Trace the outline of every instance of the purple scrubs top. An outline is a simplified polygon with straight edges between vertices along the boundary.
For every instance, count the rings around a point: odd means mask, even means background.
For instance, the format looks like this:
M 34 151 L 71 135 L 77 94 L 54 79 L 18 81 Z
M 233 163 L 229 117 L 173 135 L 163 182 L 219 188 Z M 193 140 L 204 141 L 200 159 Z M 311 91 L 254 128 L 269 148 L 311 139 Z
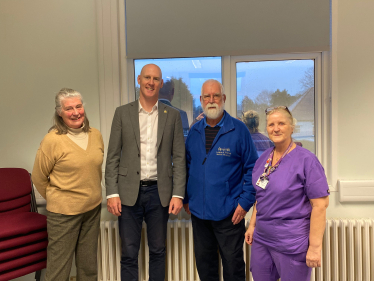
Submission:
M 269 175 L 269 181 L 265 189 L 263 189 L 255 184 L 264 170 L 264 166 L 273 148 L 267 149 L 256 162 L 252 175 L 252 181 L 256 191 L 257 208 L 256 223 L 254 235 L 254 240 L 279 252 L 286 254 L 294 254 L 306 252 L 308 248 L 310 225 L 310 217 L 312 208 L 309 199 L 324 197 L 329 195 L 329 188 L 323 168 L 316 156 L 307 149 L 297 146 L 290 153 L 285 156 L 276 170 Z

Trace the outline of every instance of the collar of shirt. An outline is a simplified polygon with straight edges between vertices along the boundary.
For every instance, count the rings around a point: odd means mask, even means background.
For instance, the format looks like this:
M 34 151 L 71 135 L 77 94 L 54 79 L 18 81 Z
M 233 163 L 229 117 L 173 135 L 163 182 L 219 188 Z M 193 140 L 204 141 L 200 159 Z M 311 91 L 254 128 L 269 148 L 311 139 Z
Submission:
M 222 127 L 224 125 L 224 121 L 226 114 L 224 110 L 223 115 L 223 116 L 219 123 L 214 127 L 218 127 L 216 126 Z M 204 127 L 205 129 L 207 126 L 211 127 L 211 126 L 207 124 L 206 119 L 207 118 L 206 115 L 203 119 Z
M 138 112 L 142 112 L 142 111 L 146 113 L 151 113 L 158 109 L 158 99 L 157 101 L 153 107 L 152 108 L 151 112 L 147 112 L 142 106 L 139 99 L 138 100 L 138 105 L 139 103 Z

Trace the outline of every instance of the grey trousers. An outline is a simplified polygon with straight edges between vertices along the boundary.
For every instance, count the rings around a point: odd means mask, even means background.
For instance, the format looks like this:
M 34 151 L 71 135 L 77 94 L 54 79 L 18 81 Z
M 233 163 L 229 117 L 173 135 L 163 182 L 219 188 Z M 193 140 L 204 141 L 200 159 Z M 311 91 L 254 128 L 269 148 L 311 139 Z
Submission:
M 97 281 L 97 255 L 98 237 L 100 225 L 101 204 L 92 210 L 82 214 L 76 215 L 66 215 L 54 213 L 47 211 L 47 228 L 49 244 L 47 250 L 47 265 L 45 281 L 66 281 L 69 279 L 74 253 L 75 251 L 75 256 L 77 272 L 77 281 Z

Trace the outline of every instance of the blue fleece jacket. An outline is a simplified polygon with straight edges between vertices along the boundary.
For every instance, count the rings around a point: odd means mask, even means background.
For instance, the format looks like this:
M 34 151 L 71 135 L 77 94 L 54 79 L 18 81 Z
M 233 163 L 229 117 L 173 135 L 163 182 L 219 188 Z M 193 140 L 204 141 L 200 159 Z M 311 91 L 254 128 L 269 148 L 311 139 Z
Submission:
M 186 154 L 188 177 L 187 188 L 184 203 L 189 203 L 189 208 L 192 214 L 201 219 L 217 221 L 225 219 L 234 212 L 239 203 L 246 212 L 250 209 L 255 201 L 255 190 L 252 184 L 252 170 L 257 159 L 257 152 L 248 130 L 244 123 L 232 117 L 225 110 L 222 125 L 214 140 L 210 151 L 206 154 L 205 143 L 205 126 L 206 122 L 202 120 L 197 123 L 191 128 L 186 141 Z

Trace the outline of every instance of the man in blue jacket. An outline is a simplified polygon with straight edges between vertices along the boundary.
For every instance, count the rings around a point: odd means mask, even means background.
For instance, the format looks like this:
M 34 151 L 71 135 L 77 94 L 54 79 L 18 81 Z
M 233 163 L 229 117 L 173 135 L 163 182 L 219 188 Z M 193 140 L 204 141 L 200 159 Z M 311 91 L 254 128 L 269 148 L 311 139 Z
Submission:
M 245 280 L 245 265 L 243 257 L 243 248 L 245 229 L 244 217 L 255 201 L 255 190 L 252 184 L 252 170 L 257 159 L 257 152 L 251 138 L 250 133 L 244 123 L 230 116 L 224 109 L 226 97 L 221 83 L 212 79 L 206 81 L 202 87 L 200 101 L 206 117 L 197 123 L 191 128 L 186 141 L 186 153 L 188 177 L 187 190 L 184 202 L 184 207 L 187 213 L 191 214 L 194 238 L 194 245 L 197 268 L 201 281 L 219 280 L 218 271 L 218 248 L 222 259 L 224 280 Z

